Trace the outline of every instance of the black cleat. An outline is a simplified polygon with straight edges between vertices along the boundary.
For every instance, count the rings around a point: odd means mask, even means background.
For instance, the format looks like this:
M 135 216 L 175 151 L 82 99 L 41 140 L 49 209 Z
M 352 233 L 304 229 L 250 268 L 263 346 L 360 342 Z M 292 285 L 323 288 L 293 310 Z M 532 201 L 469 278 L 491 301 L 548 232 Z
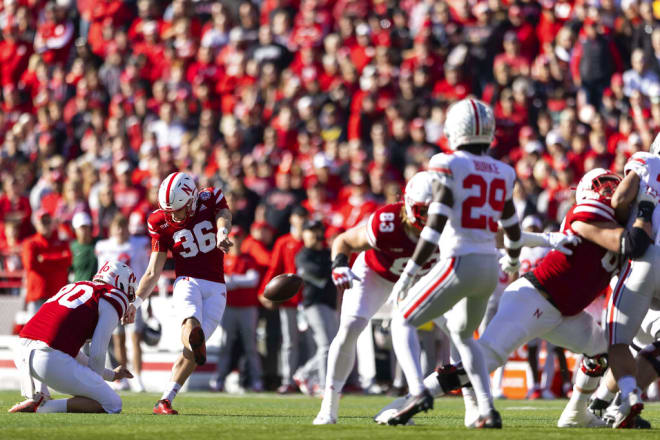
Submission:
M 633 429 L 651 429 L 651 425 L 650 422 L 638 415 L 635 419 L 633 423 Z
M 411 418 L 416 414 L 423 411 L 425 412 L 433 408 L 434 400 L 429 391 L 425 389 L 422 394 L 415 396 L 410 396 L 407 400 L 404 406 L 398 413 L 388 420 L 388 425 L 406 425 Z
M 492 408 L 487 416 L 478 416 L 480 417 L 467 428 L 473 429 L 502 429 L 502 421 L 499 412 Z
M 598 417 L 603 418 L 605 411 L 609 406 L 611 402 L 601 399 L 597 398 L 593 398 L 589 403 L 588 410 Z

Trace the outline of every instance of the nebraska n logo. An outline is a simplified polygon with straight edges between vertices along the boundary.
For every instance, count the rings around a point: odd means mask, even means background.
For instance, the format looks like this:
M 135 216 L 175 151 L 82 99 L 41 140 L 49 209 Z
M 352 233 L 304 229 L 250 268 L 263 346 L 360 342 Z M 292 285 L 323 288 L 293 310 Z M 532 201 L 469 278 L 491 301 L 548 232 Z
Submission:
M 542 314 L 542 312 L 537 308 L 535 312 L 533 313 L 533 317 L 534 315 L 538 320 Z
M 187 195 L 191 195 L 193 191 L 194 190 L 185 184 L 183 184 L 181 188 L 181 190 L 185 192 Z

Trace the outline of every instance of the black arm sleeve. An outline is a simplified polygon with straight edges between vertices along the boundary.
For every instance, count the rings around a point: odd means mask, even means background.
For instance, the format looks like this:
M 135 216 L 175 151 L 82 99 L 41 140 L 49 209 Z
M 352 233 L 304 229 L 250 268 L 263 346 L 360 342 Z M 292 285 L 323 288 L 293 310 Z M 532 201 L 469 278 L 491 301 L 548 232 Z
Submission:
M 626 230 L 622 235 L 621 239 L 620 252 L 625 258 L 634 259 L 640 258 L 652 243 L 651 239 L 643 229 L 634 226 L 630 231 Z

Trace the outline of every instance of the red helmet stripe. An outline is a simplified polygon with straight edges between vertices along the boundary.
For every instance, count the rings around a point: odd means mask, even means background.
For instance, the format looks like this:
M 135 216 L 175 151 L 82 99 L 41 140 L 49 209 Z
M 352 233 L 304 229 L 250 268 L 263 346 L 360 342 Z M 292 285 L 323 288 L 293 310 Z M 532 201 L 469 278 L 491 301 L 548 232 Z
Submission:
M 475 116 L 475 135 L 480 135 L 480 122 L 478 110 L 477 106 L 474 101 L 471 98 L 469 101 L 473 109 Z
M 166 194 L 166 203 L 170 204 L 170 193 L 171 187 L 175 178 L 179 173 L 180 172 L 175 172 L 172 176 L 172 177 L 168 184 Z

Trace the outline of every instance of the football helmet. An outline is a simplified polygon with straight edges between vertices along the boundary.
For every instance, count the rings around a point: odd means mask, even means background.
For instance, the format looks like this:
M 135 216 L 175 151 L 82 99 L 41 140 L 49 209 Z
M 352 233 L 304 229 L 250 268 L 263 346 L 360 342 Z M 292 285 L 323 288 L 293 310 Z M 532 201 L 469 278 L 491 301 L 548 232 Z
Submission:
M 579 182 L 576 191 L 576 200 L 578 204 L 587 200 L 595 200 L 610 204 L 609 203 L 618 185 L 621 181 L 621 177 L 603 168 L 595 168 L 584 175 Z
M 93 282 L 102 282 L 110 285 L 122 291 L 127 295 L 130 302 L 135 301 L 135 294 L 137 286 L 137 278 L 130 266 L 120 261 L 106 261 L 97 272 L 92 279 Z
M 456 150 L 460 146 L 472 144 L 491 144 L 494 138 L 495 130 L 495 121 L 492 109 L 482 101 L 474 99 L 464 99 L 451 106 L 447 114 L 444 126 L 444 131 L 449 142 L 449 146 L 452 150 Z
M 433 197 L 433 182 L 439 179 L 435 173 L 426 171 L 421 171 L 414 175 L 407 184 L 404 193 L 404 204 L 407 217 L 412 226 L 420 230 L 423 229 L 427 219 L 427 211 Z
M 168 221 L 174 224 L 180 224 L 185 223 L 188 219 L 196 210 L 199 193 L 195 182 L 188 174 L 180 172 L 174 172 L 165 178 L 159 187 L 158 198 L 160 208 L 166 213 Z M 177 220 L 173 218 L 172 213 L 186 207 L 184 218 Z
M 154 346 L 158 345 L 162 335 L 162 327 L 160 322 L 156 318 L 152 316 L 145 320 L 143 328 L 141 333 L 142 339 L 146 344 L 150 346 Z
M 649 152 L 652 154 L 660 155 L 660 133 L 658 133 L 650 147 Z

